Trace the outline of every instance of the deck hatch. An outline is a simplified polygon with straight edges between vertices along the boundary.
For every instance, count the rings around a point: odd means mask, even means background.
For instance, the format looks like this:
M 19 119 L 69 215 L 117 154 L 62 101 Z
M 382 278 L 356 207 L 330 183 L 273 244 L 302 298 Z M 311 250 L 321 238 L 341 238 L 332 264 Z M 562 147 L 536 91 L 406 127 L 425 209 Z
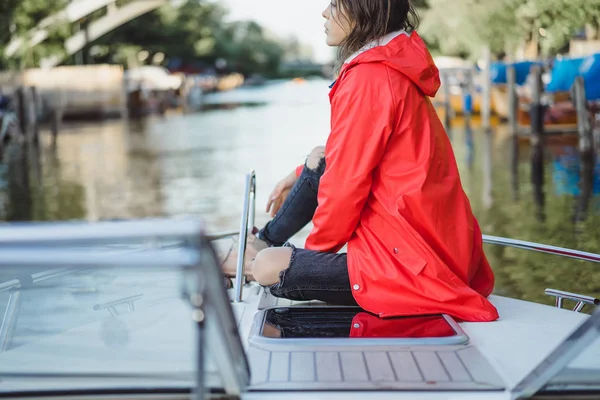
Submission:
M 375 346 L 412 346 L 433 345 L 437 346 L 452 345 L 463 345 L 469 342 L 468 337 L 452 317 L 443 314 L 382 319 L 357 307 L 297 306 L 273 307 L 262 310 L 256 315 L 250 338 L 250 343 L 272 348 L 283 347 L 305 347 L 314 348 L 318 347 Z

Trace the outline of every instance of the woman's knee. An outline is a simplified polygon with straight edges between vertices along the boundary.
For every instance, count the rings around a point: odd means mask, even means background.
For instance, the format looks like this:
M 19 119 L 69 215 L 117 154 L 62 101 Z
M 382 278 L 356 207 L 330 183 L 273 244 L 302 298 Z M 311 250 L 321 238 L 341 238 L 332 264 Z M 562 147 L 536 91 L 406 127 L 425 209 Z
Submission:
M 323 146 L 318 146 L 312 150 L 307 159 L 306 164 L 309 169 L 316 170 L 319 166 L 321 162 L 322 158 L 323 160 L 325 156 L 325 147 Z
M 265 286 L 273 285 L 279 281 L 280 272 L 288 268 L 292 254 L 292 248 L 286 247 L 279 248 L 268 248 L 258 253 L 254 261 L 252 269 L 252 274 L 254 278 L 260 285 Z

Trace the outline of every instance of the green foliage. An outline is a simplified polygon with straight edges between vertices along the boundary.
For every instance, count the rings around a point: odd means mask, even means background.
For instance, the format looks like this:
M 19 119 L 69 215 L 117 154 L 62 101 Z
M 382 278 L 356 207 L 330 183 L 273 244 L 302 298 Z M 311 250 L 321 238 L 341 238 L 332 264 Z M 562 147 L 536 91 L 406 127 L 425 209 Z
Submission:
M 541 28 L 544 35 L 540 37 L 540 46 L 544 55 L 551 55 L 567 45 L 573 34 L 590 24 L 597 26 L 600 19 L 600 0 L 498 0 L 494 1 L 478 0 L 428 0 L 429 9 L 425 11 L 422 26 L 422 33 L 426 39 L 437 42 L 444 53 L 449 54 L 467 53 L 478 57 L 483 47 L 489 45 L 492 51 L 498 54 L 507 50 L 514 51 L 517 45 L 538 36 Z
M 153 54 L 160 52 L 165 54 L 168 59 L 176 58 L 185 63 L 199 61 L 213 67 L 218 59 L 224 59 L 229 67 L 247 75 L 255 73 L 271 76 L 275 76 L 284 53 L 282 46 L 277 40 L 269 38 L 261 26 L 254 22 L 227 22 L 225 9 L 217 3 L 195 0 L 188 0 L 179 7 L 169 5 L 130 22 L 101 38 L 95 44 L 103 48 L 104 58 L 96 58 L 96 61 L 116 62 L 126 64 L 133 51 L 144 49 Z
M 543 28 L 545 35 L 540 41 L 540 46 L 545 54 L 549 54 L 558 50 L 565 46 L 573 35 L 578 31 L 585 27 L 587 23 L 597 24 L 600 19 L 600 0 L 530 0 L 525 2 L 518 8 L 516 16 L 522 30 L 526 32 L 533 32 Z
M 145 50 L 150 53 L 149 62 L 153 55 L 160 52 L 166 55 L 167 59 L 177 58 L 185 63 L 199 61 L 213 67 L 218 59 L 226 60 L 228 66 L 247 75 L 257 73 L 270 76 L 275 76 L 284 53 L 282 45 L 266 33 L 261 26 L 253 22 L 226 22 L 227 11 L 219 3 L 206 0 L 187 0 L 177 5 L 170 4 L 160 9 L 142 16 L 109 33 L 87 47 L 86 51 L 90 50 L 94 61 L 127 64 L 136 58 L 138 51 Z M 0 6 L 0 52 L 4 55 L 4 49 L 13 34 L 27 38 L 31 34 L 31 30 L 50 15 L 54 15 L 65 7 L 69 0 L 4 0 Z M 50 25 L 51 34 L 48 40 L 32 48 L 26 48 L 18 54 L 12 66 L 17 67 L 27 67 L 36 66 L 42 58 L 59 53 L 63 51 L 64 41 L 71 33 L 72 26 L 56 18 Z M 97 15 L 88 16 L 90 21 L 105 14 L 101 9 Z M 0 58 L 0 67 L 7 67 L 7 61 Z M 128 0 L 119 0 L 118 5 L 124 5 Z
M 27 40 L 31 34 L 31 30 L 48 17 L 55 14 L 65 8 L 67 0 L 4 0 L 0 6 L 0 67 L 5 66 L 9 66 L 10 62 L 4 58 L 4 49 L 11 39 L 14 34 L 23 37 Z M 35 66 L 41 58 L 63 51 L 63 44 L 65 39 L 69 33 L 66 26 L 58 20 L 49 25 L 50 36 L 43 44 L 30 49 L 25 49 L 18 54 L 21 61 L 21 67 L 28 67 Z

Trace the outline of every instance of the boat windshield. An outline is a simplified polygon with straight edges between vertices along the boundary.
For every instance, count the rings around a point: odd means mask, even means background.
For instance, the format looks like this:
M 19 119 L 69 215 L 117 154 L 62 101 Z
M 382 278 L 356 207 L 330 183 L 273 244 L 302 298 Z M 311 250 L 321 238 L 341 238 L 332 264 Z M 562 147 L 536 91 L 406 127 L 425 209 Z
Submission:
M 559 398 L 564 397 L 565 393 L 574 394 L 579 394 L 588 396 L 592 395 L 600 397 L 600 309 L 597 309 L 594 314 L 590 317 L 576 329 L 522 381 L 516 386 L 513 392 L 516 399 L 524 399 L 536 395 Z
M 81 236 L 86 240 L 62 240 L 76 237 L 67 224 L 53 225 L 54 237 L 29 229 L 30 237 L 14 244 L 8 227 L 0 230 L 0 394 L 116 393 L 137 391 L 163 393 L 191 392 L 201 380 L 206 389 L 223 393 L 241 392 L 248 379 L 248 369 L 241 342 L 236 333 L 234 316 L 210 247 L 200 241 L 199 225 L 186 222 L 110 223 L 98 230 L 95 224 L 81 224 Z M 196 375 L 200 367 L 201 379 Z M 204 360 L 199 368 L 198 359 Z

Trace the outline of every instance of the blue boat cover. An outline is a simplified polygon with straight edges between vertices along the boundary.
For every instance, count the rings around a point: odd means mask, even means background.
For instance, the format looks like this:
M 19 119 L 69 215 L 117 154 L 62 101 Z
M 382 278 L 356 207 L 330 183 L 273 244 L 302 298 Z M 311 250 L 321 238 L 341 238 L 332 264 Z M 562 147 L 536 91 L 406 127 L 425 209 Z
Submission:
M 554 92 L 569 91 L 572 87 L 577 76 L 583 76 L 585 82 L 586 94 L 587 100 L 596 100 L 600 99 L 600 53 L 583 58 L 568 58 L 556 60 L 553 67 L 551 80 L 545 90 L 550 93 Z
M 511 64 L 500 62 L 496 62 L 491 64 L 491 78 L 493 84 L 507 84 L 507 69 L 508 65 L 513 65 L 515 69 L 516 75 L 516 81 L 517 85 L 523 85 L 525 82 L 532 66 L 541 64 L 540 62 L 530 61 L 524 61 Z

